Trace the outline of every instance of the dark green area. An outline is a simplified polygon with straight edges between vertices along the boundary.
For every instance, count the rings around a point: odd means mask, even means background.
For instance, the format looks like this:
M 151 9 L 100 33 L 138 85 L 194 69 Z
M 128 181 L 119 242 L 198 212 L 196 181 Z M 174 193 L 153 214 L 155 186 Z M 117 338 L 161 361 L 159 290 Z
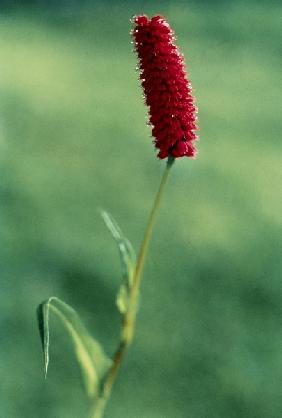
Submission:
M 119 315 L 114 303 L 121 276 L 118 252 L 100 216 L 101 207 L 111 212 L 135 247 L 139 246 L 148 213 L 165 164 L 155 158 L 135 66 L 136 62 L 129 36 L 130 18 L 134 13 L 162 12 L 176 31 L 190 73 L 199 108 L 200 128 L 199 156 L 196 160 L 182 159 L 173 168 L 145 268 L 136 338 L 123 365 L 105 418 L 276 418 L 282 415 L 282 356 L 281 165 L 281 60 L 280 25 L 281 7 L 272 3 L 192 3 L 180 2 L 155 2 L 155 7 L 132 3 L 55 10 L 47 12 L 12 11 L 2 14 L 0 22 L 0 218 L 1 246 L 0 343 L 1 363 L 0 416 L 4 418 L 87 418 L 89 407 L 69 340 L 56 320 L 52 320 L 50 369 L 47 381 L 43 380 L 43 361 L 35 314 L 36 305 L 54 294 L 75 308 L 94 335 L 102 342 L 108 355 L 114 352 L 119 333 Z

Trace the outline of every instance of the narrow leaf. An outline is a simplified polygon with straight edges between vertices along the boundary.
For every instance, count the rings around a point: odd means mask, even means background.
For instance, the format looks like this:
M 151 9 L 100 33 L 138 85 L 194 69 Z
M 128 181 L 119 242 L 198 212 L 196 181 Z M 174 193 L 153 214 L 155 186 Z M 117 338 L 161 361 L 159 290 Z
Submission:
M 89 397 L 95 396 L 99 391 L 102 382 L 107 372 L 113 363 L 105 354 L 101 346 L 88 332 L 84 326 L 75 310 L 56 297 L 52 297 L 40 304 L 37 310 L 37 315 L 40 334 L 44 357 L 44 366 L 45 378 L 47 374 L 49 359 L 50 332 L 49 315 L 52 311 L 61 321 L 68 332 L 73 344 L 77 360 L 80 366 L 86 390 Z
M 122 264 L 124 276 L 131 280 L 133 272 L 135 265 L 135 261 L 136 257 L 132 246 L 130 242 L 123 234 L 120 228 L 117 223 L 114 219 L 111 214 L 105 211 L 101 211 L 101 214 L 104 221 L 116 242 L 119 248 Z
M 120 228 L 117 223 L 112 216 L 112 215 L 105 211 L 101 211 L 101 214 L 105 223 L 112 235 L 116 242 L 118 246 L 121 260 L 123 277 L 123 283 L 122 283 L 117 296 L 117 304 L 118 308 L 123 315 L 126 312 L 128 304 L 128 296 L 132 281 L 135 265 L 136 256 L 132 246 L 130 242 L 123 234 Z

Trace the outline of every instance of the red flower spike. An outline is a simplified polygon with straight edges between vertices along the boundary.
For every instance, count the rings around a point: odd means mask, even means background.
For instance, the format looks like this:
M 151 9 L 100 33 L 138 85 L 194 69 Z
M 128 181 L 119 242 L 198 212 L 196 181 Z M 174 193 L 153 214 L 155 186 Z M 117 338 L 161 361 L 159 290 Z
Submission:
M 159 150 L 158 157 L 161 159 L 171 156 L 176 158 L 185 156 L 192 157 L 197 155 L 192 141 L 198 138 L 194 131 L 198 129 L 196 124 L 197 116 L 197 111 L 192 94 L 191 83 L 187 80 L 183 57 L 174 43 L 174 33 L 167 22 L 162 16 L 156 15 L 150 19 L 145 15 L 133 17 L 133 25 L 132 33 L 135 43 L 135 49 L 139 58 L 140 77 L 145 95 L 145 102 L 149 107 L 149 121 L 152 126 L 152 133 L 155 145 Z

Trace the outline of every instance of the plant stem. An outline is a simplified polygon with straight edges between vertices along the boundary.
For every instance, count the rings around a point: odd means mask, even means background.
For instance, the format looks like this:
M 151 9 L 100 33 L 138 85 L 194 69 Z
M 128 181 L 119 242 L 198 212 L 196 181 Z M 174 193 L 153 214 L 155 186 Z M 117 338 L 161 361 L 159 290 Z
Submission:
M 113 359 L 113 364 L 109 372 L 104 381 L 101 396 L 96 400 L 92 414 L 90 418 L 102 418 L 103 416 L 106 405 L 111 393 L 112 387 L 116 377 L 123 357 L 134 336 L 136 318 L 138 297 L 145 258 L 149 247 L 153 229 L 160 205 L 161 200 L 167 181 L 171 166 L 173 165 L 174 157 L 169 156 L 167 162 L 166 167 L 162 177 L 161 181 L 147 224 L 143 240 L 141 245 L 133 275 L 131 288 L 129 294 L 129 307 L 122 320 L 122 335 L 120 343 Z
M 166 185 L 170 169 L 174 161 L 174 157 L 168 157 L 166 167 L 162 177 L 160 185 L 157 193 L 155 199 L 147 224 L 147 225 L 143 239 L 138 256 L 134 273 L 133 278 L 130 294 L 130 305 L 133 311 L 132 313 L 130 308 L 128 314 L 129 325 L 127 326 L 131 327 L 131 332 L 129 332 L 129 344 L 133 337 L 135 327 L 136 311 L 137 300 L 141 281 L 145 258 L 148 250 L 152 234 L 153 229 L 160 205 L 162 196 Z

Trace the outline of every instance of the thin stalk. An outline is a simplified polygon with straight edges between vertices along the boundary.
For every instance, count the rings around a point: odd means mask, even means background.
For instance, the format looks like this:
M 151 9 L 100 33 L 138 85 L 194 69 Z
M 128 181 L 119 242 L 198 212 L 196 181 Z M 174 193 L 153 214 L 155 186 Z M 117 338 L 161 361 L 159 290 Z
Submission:
M 137 308 L 137 303 L 140 286 L 145 259 L 149 246 L 153 229 L 160 205 L 161 200 L 169 174 L 172 165 L 174 161 L 174 157 L 169 157 L 161 181 L 152 209 L 150 213 L 145 232 L 138 256 L 133 275 L 132 284 L 129 295 L 129 307 L 122 320 L 122 335 L 120 343 L 113 359 L 113 364 L 109 372 L 104 381 L 101 396 L 96 401 L 90 418 L 102 418 L 109 398 L 111 393 L 112 387 L 118 372 L 123 357 L 134 336 Z
M 157 193 L 155 199 L 153 206 L 150 213 L 145 232 L 138 256 L 134 273 L 130 295 L 130 306 L 132 307 L 133 313 L 129 308 L 128 318 L 130 323 L 131 331 L 129 334 L 129 342 L 132 340 L 134 332 L 136 315 L 136 309 L 137 301 L 144 265 L 145 259 L 149 246 L 155 222 L 158 212 L 160 206 L 161 200 L 167 181 L 170 171 L 171 166 L 173 165 L 174 159 L 173 157 L 169 157 L 167 161 L 166 167 L 162 177 L 160 185 Z

